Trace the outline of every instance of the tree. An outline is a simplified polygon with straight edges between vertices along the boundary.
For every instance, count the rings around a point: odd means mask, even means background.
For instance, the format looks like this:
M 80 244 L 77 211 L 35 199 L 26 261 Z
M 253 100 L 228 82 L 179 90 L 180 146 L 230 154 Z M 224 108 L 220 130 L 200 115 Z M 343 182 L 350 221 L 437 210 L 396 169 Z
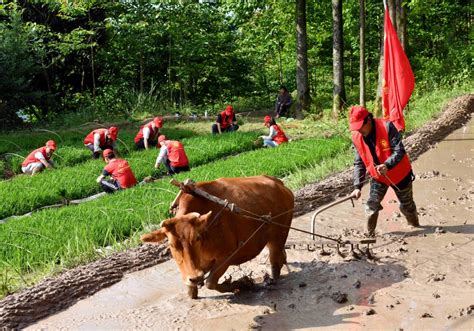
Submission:
M 344 52 L 343 43 L 343 29 L 342 6 L 342 0 L 332 0 L 333 33 L 333 78 L 334 82 L 333 93 L 333 116 L 337 118 L 342 109 L 346 99 L 344 81 L 344 73 L 343 50 Z
M 365 23 L 365 0 L 359 0 L 359 6 L 360 4 L 359 13 L 359 40 L 360 62 L 360 71 L 359 76 L 360 74 L 359 93 L 359 104 L 365 107 L 366 100 L 365 99 L 366 95 L 365 78 Z
M 302 110 L 308 110 L 311 102 L 308 73 L 307 39 L 306 24 L 306 0 L 296 0 L 296 19 L 297 45 L 296 49 L 297 57 L 297 72 L 296 77 L 298 97 L 297 95 L 296 115 L 297 119 L 302 117 Z

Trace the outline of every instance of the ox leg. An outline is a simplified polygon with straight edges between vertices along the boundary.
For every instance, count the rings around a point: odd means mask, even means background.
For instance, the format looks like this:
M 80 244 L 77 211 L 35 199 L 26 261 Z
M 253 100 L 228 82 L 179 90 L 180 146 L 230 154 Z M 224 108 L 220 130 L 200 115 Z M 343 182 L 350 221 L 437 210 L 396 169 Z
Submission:
M 269 252 L 269 256 L 271 267 L 272 279 L 276 280 L 280 277 L 281 269 L 287 262 L 285 248 L 284 249 L 284 244 L 282 245 L 269 244 L 268 246 Z
M 196 286 L 188 286 L 188 294 L 191 299 L 197 299 L 198 295 L 198 287 Z
M 206 286 L 208 289 L 215 290 L 222 293 L 230 292 L 234 292 L 238 289 L 238 285 L 236 282 L 226 281 L 222 282 L 224 283 L 218 283 L 219 279 L 225 272 L 227 270 L 228 266 L 226 266 L 214 271 L 209 279 L 206 280 Z

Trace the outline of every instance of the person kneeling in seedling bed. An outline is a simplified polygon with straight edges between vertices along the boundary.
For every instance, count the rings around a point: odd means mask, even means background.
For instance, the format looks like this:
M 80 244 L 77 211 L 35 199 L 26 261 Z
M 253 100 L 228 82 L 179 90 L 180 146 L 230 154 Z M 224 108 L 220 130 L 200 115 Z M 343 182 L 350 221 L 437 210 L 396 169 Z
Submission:
M 163 119 L 160 117 L 155 117 L 152 121 L 142 126 L 134 139 L 135 145 L 137 149 L 144 149 L 148 150 L 149 148 L 154 146 L 158 147 L 157 140 L 160 135 L 160 128 L 162 128 L 163 123 Z
M 56 149 L 56 144 L 54 140 L 50 140 L 46 142 L 45 147 L 41 147 L 31 152 L 22 163 L 22 172 L 29 175 L 34 175 L 42 171 L 46 168 L 50 168 L 50 169 L 54 167 L 54 163 L 51 159 L 53 154 Z
M 122 159 L 115 158 L 114 152 L 110 149 L 106 149 L 103 153 L 103 157 L 106 164 L 101 175 L 96 180 L 103 188 L 104 192 L 109 193 L 113 193 L 117 191 L 122 189 L 126 189 L 134 186 L 138 183 L 127 161 Z M 107 180 L 106 177 L 112 177 Z
M 189 171 L 189 162 L 183 146 L 181 142 L 177 141 L 167 140 L 166 136 L 162 135 L 158 138 L 158 143 L 161 147 L 160 152 L 155 163 L 155 167 L 157 170 L 162 162 L 167 170 L 169 176 L 185 171 Z
M 288 138 L 284 132 L 276 122 L 273 118 L 268 115 L 264 117 L 264 124 L 267 128 L 271 129 L 268 136 L 260 136 L 263 140 L 263 146 L 266 147 L 276 147 L 281 144 L 284 143 L 288 142 Z
M 228 105 L 225 110 L 218 114 L 216 121 L 212 126 L 211 130 L 212 134 L 221 134 L 224 132 L 235 132 L 240 128 L 237 124 L 236 116 L 233 107 L 230 105 Z
M 88 134 L 84 140 L 84 144 L 92 153 L 92 158 L 97 160 L 100 156 L 100 152 L 109 149 L 113 150 L 116 154 L 116 146 L 115 142 L 116 142 L 118 134 L 118 128 L 113 126 L 108 129 L 103 128 L 94 130 Z

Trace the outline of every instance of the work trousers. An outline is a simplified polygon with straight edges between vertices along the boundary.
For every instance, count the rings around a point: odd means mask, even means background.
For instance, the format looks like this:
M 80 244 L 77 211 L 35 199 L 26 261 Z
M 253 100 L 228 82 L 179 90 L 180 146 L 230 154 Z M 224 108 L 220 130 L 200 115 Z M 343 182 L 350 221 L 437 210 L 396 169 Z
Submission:
M 141 149 L 145 149 L 144 140 L 144 138 L 142 138 L 136 143 L 135 144 L 136 148 L 140 150 Z M 154 147 L 158 147 L 157 144 L 157 140 L 152 140 L 148 139 L 148 144 L 149 148 Z
M 119 183 L 115 180 L 112 179 L 108 180 L 102 179 L 104 180 L 101 180 L 100 184 L 104 192 L 108 193 L 109 194 L 114 193 L 119 190 L 121 189 Z
M 190 170 L 189 166 L 177 167 L 173 167 L 170 162 L 169 159 L 166 158 L 163 162 L 164 165 L 167 170 L 168 175 L 173 176 L 171 175 L 177 174 L 181 172 L 189 171 Z
M 224 129 L 221 128 L 222 133 L 227 132 L 233 132 L 238 130 L 239 128 L 239 126 L 237 125 L 230 125 L 230 126 Z M 212 131 L 211 129 L 212 134 L 219 134 L 218 128 L 216 123 L 212 125 Z

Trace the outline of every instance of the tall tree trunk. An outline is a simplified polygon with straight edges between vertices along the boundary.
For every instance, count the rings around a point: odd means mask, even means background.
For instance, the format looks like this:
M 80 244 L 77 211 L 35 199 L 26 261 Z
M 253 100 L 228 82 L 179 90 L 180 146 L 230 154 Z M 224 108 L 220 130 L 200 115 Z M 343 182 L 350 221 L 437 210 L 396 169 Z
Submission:
M 96 89 L 95 72 L 95 66 L 94 49 L 92 45 L 91 47 L 91 67 L 92 85 L 92 95 L 94 99 L 96 95 Z
M 306 20 L 306 0 L 296 0 L 296 19 L 297 41 L 297 73 L 296 80 L 298 97 L 297 95 L 296 114 L 297 119 L 303 117 L 302 111 L 309 109 L 311 101 L 310 94 L 308 71 L 307 43 Z
M 407 42 L 408 42 L 407 23 L 407 10 L 406 6 L 403 6 L 403 0 L 396 0 L 397 14 L 397 30 L 399 39 L 404 50 L 406 50 Z
M 142 53 L 140 53 L 139 64 L 139 93 L 142 94 L 144 90 L 144 58 Z
M 359 48 L 360 46 L 360 80 L 359 84 L 360 90 L 359 100 L 359 104 L 365 107 L 366 103 L 366 97 L 365 74 L 365 0 L 360 0 L 360 29 L 359 33 L 360 43 Z
M 282 60 L 282 55 L 281 57 L 282 47 L 280 45 L 280 43 L 279 42 L 277 46 L 278 56 L 278 61 L 279 77 L 279 81 L 280 85 L 283 85 L 283 77 Z
M 378 69 L 378 79 L 376 95 L 375 103 L 374 116 L 378 116 L 381 112 L 382 106 L 382 93 L 383 73 L 384 51 L 384 18 L 383 20 L 384 15 L 382 15 L 382 19 L 380 39 L 380 55 Z
M 333 113 L 334 117 L 337 117 L 341 111 L 344 103 L 346 99 L 344 83 L 344 75 L 343 52 L 343 29 L 342 6 L 342 0 L 332 0 L 333 31 L 333 77 L 334 81 L 333 102 Z

